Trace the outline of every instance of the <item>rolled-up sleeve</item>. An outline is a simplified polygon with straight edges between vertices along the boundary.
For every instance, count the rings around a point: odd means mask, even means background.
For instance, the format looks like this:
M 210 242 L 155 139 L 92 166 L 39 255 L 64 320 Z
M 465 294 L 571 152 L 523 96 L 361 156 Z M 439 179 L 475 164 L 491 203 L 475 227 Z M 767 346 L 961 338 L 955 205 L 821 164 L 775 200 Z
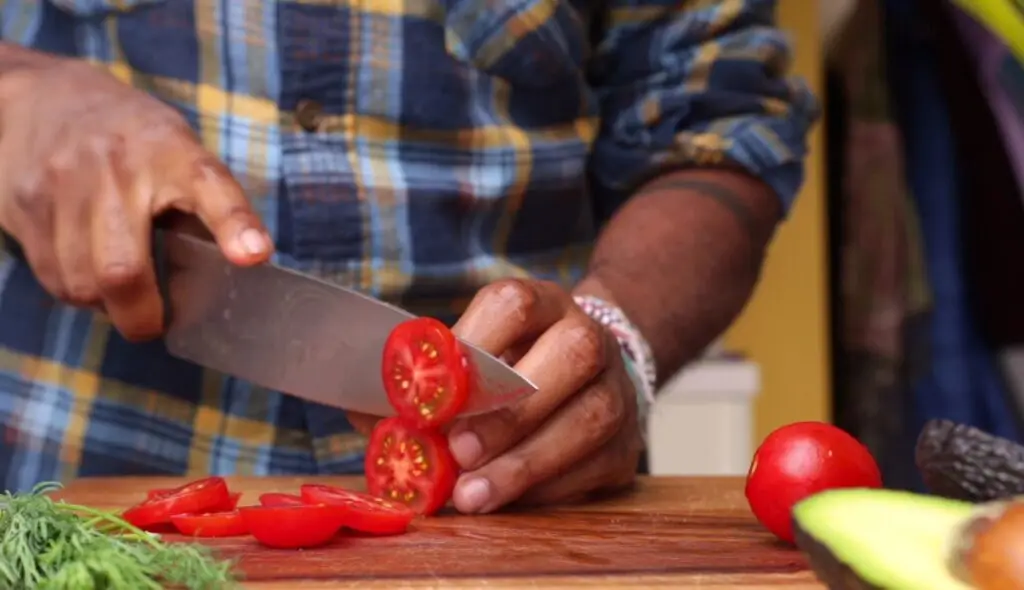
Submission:
M 638 185 L 663 172 L 687 167 L 728 164 L 740 166 L 772 187 L 787 213 L 803 181 L 807 133 L 820 114 L 818 103 L 803 81 L 788 76 L 792 48 L 786 34 L 775 25 L 776 0 L 610 0 L 603 15 L 603 24 L 592 62 L 591 77 L 600 103 L 602 123 L 591 161 L 591 175 L 600 208 L 608 212 L 626 199 Z

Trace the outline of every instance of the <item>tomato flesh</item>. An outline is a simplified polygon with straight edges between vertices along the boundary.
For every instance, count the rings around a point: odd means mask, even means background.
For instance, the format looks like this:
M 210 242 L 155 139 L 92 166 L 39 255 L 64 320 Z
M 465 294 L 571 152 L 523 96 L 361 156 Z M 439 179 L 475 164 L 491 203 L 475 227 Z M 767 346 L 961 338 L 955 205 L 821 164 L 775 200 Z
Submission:
M 754 454 L 746 480 L 745 493 L 752 512 L 765 527 L 780 539 L 792 543 L 793 537 L 791 514 L 794 505 L 809 496 L 828 489 L 860 487 L 877 488 L 882 486 L 880 469 L 868 449 L 852 436 L 836 426 L 819 422 L 800 422 L 781 427 L 769 434 Z
M 183 535 L 198 537 L 227 537 L 242 536 L 248 534 L 248 529 L 238 510 L 201 514 L 185 514 L 173 515 L 170 519 L 175 528 Z
M 307 504 L 303 505 L 269 506 L 253 506 L 243 507 L 239 511 L 250 534 L 259 542 L 267 547 L 285 549 L 310 548 L 327 544 L 334 538 L 345 523 L 344 512 L 336 507 L 323 504 Z
M 262 506 L 289 506 L 304 505 L 305 503 L 302 497 L 294 494 L 280 493 L 265 493 L 259 496 L 259 501 Z
M 457 339 L 444 324 L 433 318 L 421 317 L 401 323 L 390 333 L 384 347 L 382 367 L 383 382 L 389 401 L 398 414 L 419 427 L 435 427 L 446 423 L 458 415 L 467 402 L 469 381 L 467 364 Z
M 375 535 L 389 535 L 402 533 L 407 530 L 415 515 L 412 510 L 401 504 L 393 503 L 371 495 L 332 486 L 317 484 L 306 484 L 301 487 L 300 492 L 303 500 L 309 503 L 321 503 L 345 508 L 347 512 L 346 526 L 354 530 Z
M 231 503 L 231 495 L 224 479 L 219 477 L 211 477 L 192 482 L 171 491 L 167 494 L 150 497 L 125 511 L 122 516 L 127 521 L 137 527 L 144 528 L 169 523 L 172 515 L 183 514 L 196 514 L 222 510 Z
M 373 430 L 366 452 L 364 470 L 366 475 L 368 491 L 375 496 L 404 504 L 418 514 L 427 515 L 434 514 L 448 502 L 454 489 L 458 473 L 458 466 L 449 449 L 447 438 L 438 431 L 417 429 L 409 425 L 399 417 L 380 420 Z

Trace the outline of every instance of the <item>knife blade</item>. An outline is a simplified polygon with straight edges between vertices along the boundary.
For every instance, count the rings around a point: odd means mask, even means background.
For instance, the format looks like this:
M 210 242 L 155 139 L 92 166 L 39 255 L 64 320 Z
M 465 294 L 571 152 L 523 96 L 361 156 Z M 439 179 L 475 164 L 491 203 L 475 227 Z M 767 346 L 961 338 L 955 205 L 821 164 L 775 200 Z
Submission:
M 154 265 L 165 305 L 166 329 L 163 342 L 171 355 L 252 383 L 324 405 L 377 416 L 391 416 L 395 414 L 386 397 L 381 372 L 383 346 L 392 328 L 416 315 L 353 290 L 270 263 L 244 268 L 232 265 L 211 241 L 172 229 L 156 229 L 153 238 Z M 476 378 L 462 416 L 476 415 L 507 406 L 537 390 L 536 386 L 505 363 L 477 347 L 460 339 Z M 0 231 L 8 252 L 25 262 L 20 245 L 7 234 Z
M 158 274 L 170 318 L 164 340 L 171 355 L 316 403 L 377 416 L 391 416 L 395 413 L 386 398 L 381 371 L 383 346 L 392 328 L 416 315 L 350 289 L 270 263 L 244 268 L 230 264 L 214 243 L 174 230 L 158 230 L 155 245 L 164 252 L 157 259 Z M 476 378 L 466 405 L 460 415 L 475 415 L 504 407 L 537 390 L 536 386 L 501 360 L 460 339 Z

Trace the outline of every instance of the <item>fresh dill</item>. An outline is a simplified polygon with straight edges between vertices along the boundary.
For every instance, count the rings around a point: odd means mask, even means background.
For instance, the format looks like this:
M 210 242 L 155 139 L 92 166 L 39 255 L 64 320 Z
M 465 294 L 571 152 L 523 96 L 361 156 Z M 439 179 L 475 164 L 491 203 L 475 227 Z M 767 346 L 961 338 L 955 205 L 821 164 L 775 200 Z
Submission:
M 45 483 L 37 486 L 28 494 L 0 494 L 0 588 L 11 590 L 160 590 L 167 587 L 194 590 L 208 590 L 234 587 L 231 562 L 217 560 L 209 549 L 198 544 L 168 543 L 133 526 L 115 514 L 52 500 L 47 493 L 59 488 L 59 484 Z

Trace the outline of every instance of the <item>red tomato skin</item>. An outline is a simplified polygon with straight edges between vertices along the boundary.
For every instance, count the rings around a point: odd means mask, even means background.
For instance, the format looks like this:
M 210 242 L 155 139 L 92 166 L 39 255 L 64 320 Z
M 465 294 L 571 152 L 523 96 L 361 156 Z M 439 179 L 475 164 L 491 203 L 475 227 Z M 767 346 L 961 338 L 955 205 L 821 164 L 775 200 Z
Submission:
M 293 506 L 307 504 L 299 495 L 283 493 L 265 493 L 259 496 L 259 505 L 266 506 Z
M 289 549 L 312 548 L 324 545 L 332 541 L 345 523 L 344 512 L 334 507 L 323 504 L 308 504 L 304 505 L 274 506 L 249 506 L 238 509 L 249 532 L 258 542 L 267 547 L 279 549 Z
M 420 494 L 411 502 L 402 502 L 417 514 L 427 516 L 433 515 L 448 503 L 452 495 L 459 472 L 459 467 L 450 450 L 446 435 L 434 430 L 423 430 L 416 428 L 400 417 L 394 417 L 379 421 L 372 431 L 365 455 L 364 471 L 367 479 L 367 488 L 370 494 L 392 502 L 401 500 L 389 498 L 387 486 L 387 476 L 380 473 L 381 468 L 377 464 L 377 459 L 383 455 L 384 439 L 390 435 L 402 439 L 420 441 L 424 448 L 424 453 L 427 457 L 428 471 L 423 477 L 417 479 Z
M 791 511 L 796 503 L 821 491 L 840 488 L 878 488 L 883 486 L 879 467 L 868 449 L 855 438 L 836 426 L 820 422 L 798 422 L 781 427 L 769 434 L 754 454 L 746 481 L 745 494 L 752 511 L 761 524 L 781 540 L 793 543 Z
M 153 496 L 126 510 L 122 515 L 125 520 L 137 527 L 145 529 L 153 526 L 169 523 L 171 516 L 178 514 L 192 514 L 223 510 L 232 500 L 225 480 L 220 477 L 211 477 L 191 482 L 173 490 L 166 494 Z
M 243 519 L 237 510 L 210 513 L 204 514 L 184 514 L 171 516 L 171 522 L 180 533 L 187 536 L 211 538 L 216 537 L 232 537 L 248 535 L 248 530 Z
M 242 495 L 242 492 L 229 492 L 228 499 L 224 505 L 209 512 L 227 512 L 236 509 Z M 146 496 L 147 500 L 157 499 L 167 497 L 175 493 L 179 488 L 164 488 L 160 489 L 148 490 Z
M 322 484 L 304 484 L 300 489 L 303 500 L 309 503 L 322 503 L 345 508 L 348 512 L 345 526 L 353 530 L 374 535 L 394 535 L 404 533 L 417 515 L 405 505 L 386 501 L 371 495 Z
M 434 428 L 444 425 L 456 417 L 468 401 L 470 380 L 469 375 L 470 367 L 458 341 L 447 326 L 434 318 L 420 317 L 400 323 L 389 335 L 384 346 L 382 366 L 382 377 L 386 393 L 393 408 L 407 421 L 420 428 Z M 438 345 L 438 354 L 446 371 L 447 385 L 443 401 L 426 417 L 408 397 L 407 392 L 396 383 L 393 371 L 398 364 L 397 359 L 403 356 L 400 351 L 412 348 L 410 340 L 423 338 Z

